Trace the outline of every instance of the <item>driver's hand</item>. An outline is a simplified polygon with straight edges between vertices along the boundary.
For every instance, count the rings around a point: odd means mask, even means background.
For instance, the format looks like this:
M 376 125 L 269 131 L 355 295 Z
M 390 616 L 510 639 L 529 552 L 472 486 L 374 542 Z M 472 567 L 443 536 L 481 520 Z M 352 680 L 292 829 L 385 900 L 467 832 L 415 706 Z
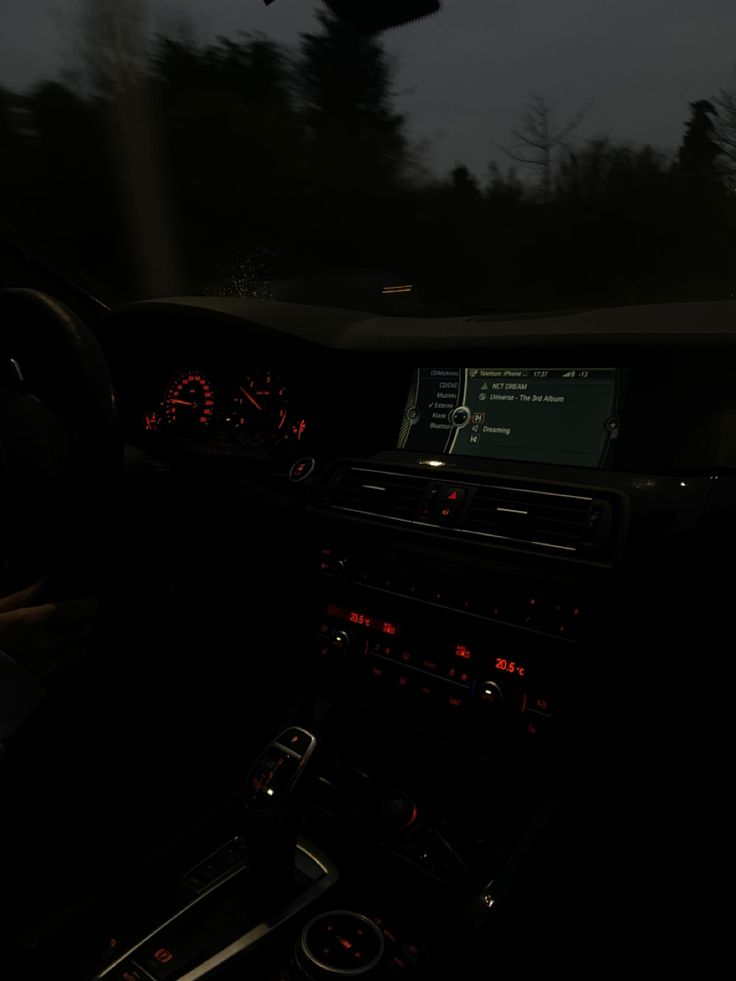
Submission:
M 40 596 L 47 582 L 42 579 L 25 589 L 0 599 L 0 649 L 28 671 L 42 684 L 48 686 L 83 658 L 86 652 L 85 642 L 91 634 L 99 607 L 97 600 L 90 596 L 84 598 L 33 605 L 34 600 Z

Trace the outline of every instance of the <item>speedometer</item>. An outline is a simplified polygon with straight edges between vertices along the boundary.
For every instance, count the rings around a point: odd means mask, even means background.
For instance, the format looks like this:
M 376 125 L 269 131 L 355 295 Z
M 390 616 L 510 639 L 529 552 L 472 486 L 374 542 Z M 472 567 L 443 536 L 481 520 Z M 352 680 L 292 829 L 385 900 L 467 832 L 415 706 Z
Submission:
M 209 381 L 203 373 L 195 371 L 183 371 L 174 377 L 167 388 L 164 400 L 164 414 L 166 422 L 171 433 L 181 439 L 194 439 L 205 431 L 212 420 L 215 402 L 213 389 Z

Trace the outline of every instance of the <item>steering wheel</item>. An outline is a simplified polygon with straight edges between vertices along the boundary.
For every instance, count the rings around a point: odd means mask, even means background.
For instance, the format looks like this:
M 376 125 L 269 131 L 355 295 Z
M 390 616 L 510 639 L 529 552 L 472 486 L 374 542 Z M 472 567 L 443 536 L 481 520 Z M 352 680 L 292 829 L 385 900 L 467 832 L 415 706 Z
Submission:
M 100 524 L 113 507 L 122 482 L 122 442 L 111 376 L 103 353 L 93 334 L 66 306 L 50 296 L 31 289 L 0 289 L 0 492 L 4 529 L 0 545 L 0 587 L 18 588 L 47 571 L 70 590 L 98 575 L 105 548 Z

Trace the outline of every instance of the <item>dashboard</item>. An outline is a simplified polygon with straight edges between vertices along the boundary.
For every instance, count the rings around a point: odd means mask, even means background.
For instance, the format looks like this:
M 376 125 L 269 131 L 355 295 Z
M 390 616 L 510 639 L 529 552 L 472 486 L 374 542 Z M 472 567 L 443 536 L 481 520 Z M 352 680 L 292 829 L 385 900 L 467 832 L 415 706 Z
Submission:
M 138 304 L 123 308 L 108 321 L 103 340 L 115 370 L 127 436 L 156 453 L 181 457 L 207 455 L 277 464 L 308 454 L 323 464 L 335 456 L 399 450 L 408 462 L 420 454 L 448 457 L 451 466 L 495 460 L 501 465 L 546 467 L 650 474 L 699 473 L 736 468 L 733 337 L 727 304 L 688 304 L 609 310 L 500 325 L 461 320 L 427 321 L 408 318 L 370 318 L 351 312 L 254 301 L 197 300 Z
M 736 493 L 736 303 L 679 304 L 596 311 L 515 320 L 382 318 L 356 312 L 260 301 L 198 298 L 133 304 L 112 314 L 100 335 L 117 383 L 127 439 L 166 475 L 164 498 L 171 540 L 212 541 L 214 525 L 259 558 L 264 603 L 286 596 L 282 609 L 299 627 L 294 645 L 311 651 L 309 677 L 340 703 L 346 696 L 436 733 L 473 742 L 481 739 L 492 705 L 514 706 L 515 723 L 529 722 L 535 701 L 581 708 L 579 681 L 613 669 L 615 643 L 625 644 L 641 609 L 667 608 L 681 626 L 684 608 L 699 622 L 697 611 L 728 602 L 728 587 L 720 575 L 720 555 L 733 539 Z M 240 570 L 204 549 L 192 562 L 237 582 Z
M 186 723 L 203 734 L 212 718 L 234 717 L 234 729 L 272 695 L 289 703 L 288 724 L 315 734 L 321 745 L 320 775 L 305 798 L 300 828 L 341 869 L 333 909 L 369 912 L 415 939 L 397 977 L 444 978 L 492 946 L 516 966 L 518 952 L 549 923 L 548 940 L 566 945 L 618 918 L 599 915 L 616 877 L 658 888 L 680 874 L 659 827 L 641 832 L 648 811 L 669 822 L 672 789 L 699 766 L 703 737 L 723 680 L 717 639 L 732 625 L 731 582 L 722 569 L 736 546 L 736 303 L 694 304 L 598 311 L 514 320 L 383 318 L 357 312 L 236 299 L 187 298 L 137 303 L 112 312 L 97 332 L 115 381 L 127 448 L 125 546 L 137 592 L 153 581 L 155 604 L 174 607 L 178 640 L 161 643 L 165 694 L 189 661 L 197 686 Z M 247 967 L 254 978 L 303 977 L 283 957 L 287 941 Z M 82 981 L 108 975 L 127 954 L 116 950 L 81 970 Z M 528 886 L 524 870 L 538 849 L 552 865 Z M 497 922 L 515 889 L 521 889 L 523 915 Z M 212 940 L 186 928 L 192 963 Z M 152 950 L 168 958 L 179 938 L 164 933 Z M 155 935 L 145 917 L 133 926 L 137 938 Z M 214 752 L 239 752 L 237 734 Z M 241 977 L 234 953 L 222 976 Z

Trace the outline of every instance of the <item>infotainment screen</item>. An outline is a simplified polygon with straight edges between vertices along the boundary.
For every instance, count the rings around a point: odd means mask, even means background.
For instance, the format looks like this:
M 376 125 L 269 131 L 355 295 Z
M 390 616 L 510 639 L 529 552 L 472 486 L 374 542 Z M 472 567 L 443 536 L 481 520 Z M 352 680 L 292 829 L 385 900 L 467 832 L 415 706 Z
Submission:
M 618 433 L 619 376 L 615 368 L 420 368 L 414 374 L 399 437 L 399 448 L 429 453 L 448 454 L 592 467 L 599 467 L 603 464 L 610 442 Z

